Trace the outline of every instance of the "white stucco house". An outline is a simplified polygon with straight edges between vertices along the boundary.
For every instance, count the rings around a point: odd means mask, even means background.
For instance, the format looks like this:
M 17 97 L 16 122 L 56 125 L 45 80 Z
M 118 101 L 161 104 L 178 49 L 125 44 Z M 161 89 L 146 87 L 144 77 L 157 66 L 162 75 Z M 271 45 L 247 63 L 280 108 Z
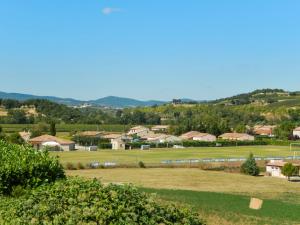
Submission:
M 294 129 L 293 132 L 293 136 L 298 136 L 300 139 L 300 127 L 298 127 Z
M 63 139 L 53 136 L 49 135 L 45 134 L 47 135 L 43 135 L 30 139 L 28 142 L 34 146 L 34 148 L 39 149 L 37 150 L 44 148 L 44 147 L 48 147 L 57 149 L 65 151 L 68 151 L 75 150 L 75 142 L 68 140 Z
M 266 164 L 266 171 L 270 176 L 275 177 L 282 178 L 286 178 L 286 176 L 282 174 L 282 170 L 283 166 L 288 162 L 284 162 L 283 160 L 271 160 L 270 162 Z M 294 164 L 293 162 L 293 165 L 299 167 L 300 165 L 298 164 Z

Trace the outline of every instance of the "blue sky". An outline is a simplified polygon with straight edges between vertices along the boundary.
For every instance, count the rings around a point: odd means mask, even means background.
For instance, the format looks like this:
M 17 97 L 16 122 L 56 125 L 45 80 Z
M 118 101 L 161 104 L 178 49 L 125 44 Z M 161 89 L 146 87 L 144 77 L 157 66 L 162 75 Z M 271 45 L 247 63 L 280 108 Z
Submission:
M 157 99 L 168 100 L 174 98 L 213 99 L 249 91 L 259 88 L 281 88 L 289 90 L 300 90 L 300 1 L 296 0 L 225 0 L 174 0 L 170 1 L 154 0 L 50 0 L 0 0 L 0 90 L 4 91 L 77 98 L 87 100 L 111 95 L 144 99 Z

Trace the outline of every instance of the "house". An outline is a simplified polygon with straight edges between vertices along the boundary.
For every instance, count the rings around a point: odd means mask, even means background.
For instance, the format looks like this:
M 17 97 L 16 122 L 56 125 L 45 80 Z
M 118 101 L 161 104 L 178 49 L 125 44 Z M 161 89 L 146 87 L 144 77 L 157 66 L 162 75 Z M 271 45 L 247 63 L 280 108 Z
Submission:
M 103 133 L 104 132 L 94 131 L 84 131 L 82 132 L 81 132 L 77 135 L 79 136 L 86 137 L 97 138 L 101 138 L 101 137 Z
M 216 136 L 206 133 L 203 133 L 196 131 L 191 131 L 181 135 L 180 138 L 184 139 L 185 140 L 189 140 L 202 141 L 211 142 L 216 141 Z
M 271 160 L 270 162 L 266 164 L 266 171 L 270 176 L 282 178 L 286 178 L 286 176 L 282 174 L 282 170 L 283 166 L 288 162 L 284 162 L 283 160 Z M 298 164 L 294 164 L 293 162 L 293 166 L 300 167 L 300 165 Z
M 126 148 L 126 144 L 124 140 L 122 139 L 116 138 L 118 139 L 115 139 L 111 140 L 112 148 L 114 150 L 125 150 Z
M 19 132 L 20 137 L 26 142 L 28 142 L 29 141 L 31 136 L 31 132 L 27 131 L 29 132 L 23 131 L 21 132 Z
M 118 139 L 121 139 L 125 141 L 126 143 L 132 141 L 132 137 L 125 134 L 119 133 L 108 133 L 110 134 L 106 134 L 102 136 L 103 139 L 107 139 L 111 141 Z
M 62 139 L 54 136 L 48 135 L 43 135 L 30 139 L 28 142 L 34 146 L 34 148 L 39 149 L 37 150 L 41 149 L 46 146 L 51 147 L 60 148 L 61 150 L 68 151 L 75 150 L 75 142 L 68 140 Z
M 274 125 L 257 125 L 255 126 L 254 127 L 254 133 L 257 135 L 265 136 L 274 137 L 274 133 L 273 135 L 274 129 L 277 127 Z
M 162 138 L 162 142 L 167 143 L 178 143 L 182 142 L 182 139 L 179 137 L 172 135 L 167 135 L 163 140 Z
M 145 141 L 152 142 L 159 142 L 160 139 L 165 137 L 167 135 L 158 133 L 150 132 L 149 133 L 141 135 L 140 134 L 140 139 Z
M 157 125 L 155 126 L 154 126 L 150 129 L 154 132 L 161 132 L 166 133 L 168 131 L 169 127 L 169 125 Z
M 295 136 L 296 138 L 296 136 L 300 138 L 300 127 L 298 127 L 294 129 L 293 132 L 293 136 Z
M 135 135 L 139 136 L 147 134 L 150 132 L 150 129 L 146 127 L 142 126 L 136 126 L 132 128 L 131 128 L 127 134 L 128 135 Z
M 251 135 L 244 133 L 225 133 L 221 135 L 220 134 L 219 138 L 224 140 L 237 141 L 254 141 L 255 139 L 255 137 Z

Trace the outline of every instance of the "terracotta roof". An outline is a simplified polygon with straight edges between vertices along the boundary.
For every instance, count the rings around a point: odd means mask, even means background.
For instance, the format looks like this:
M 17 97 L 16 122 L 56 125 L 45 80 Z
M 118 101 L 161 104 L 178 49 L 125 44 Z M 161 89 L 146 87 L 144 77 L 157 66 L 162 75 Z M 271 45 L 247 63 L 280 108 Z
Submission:
M 218 137 L 225 138 L 239 138 L 247 136 L 248 138 L 249 136 L 254 137 L 250 135 L 245 133 L 225 133 L 221 135 Z
M 53 141 L 58 143 L 62 145 L 65 145 L 74 144 L 75 142 L 68 140 L 63 139 L 55 137 L 56 136 L 46 135 L 41 135 L 43 136 L 39 136 L 31 139 L 28 141 L 32 144 L 40 144 L 46 142 Z
M 271 161 L 265 165 L 270 166 L 282 167 L 288 162 L 285 162 L 281 160 L 275 160 Z M 296 167 L 300 166 L 299 164 L 297 164 L 293 163 L 293 166 L 298 166 Z
M 181 138 L 190 139 L 196 137 L 201 137 L 209 135 L 210 135 L 212 134 L 197 132 L 199 131 L 192 131 L 185 133 L 180 136 Z
M 273 125 L 256 125 L 258 126 L 254 126 L 254 131 L 256 134 L 263 135 L 269 135 L 273 134 L 274 127 L 275 128 L 277 127 Z

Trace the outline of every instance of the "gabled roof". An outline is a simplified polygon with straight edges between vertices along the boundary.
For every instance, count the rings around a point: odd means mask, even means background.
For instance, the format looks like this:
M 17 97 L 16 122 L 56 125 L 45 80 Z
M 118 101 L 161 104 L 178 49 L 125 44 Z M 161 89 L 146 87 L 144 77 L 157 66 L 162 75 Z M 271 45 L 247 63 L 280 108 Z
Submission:
M 218 137 L 225 138 L 234 138 L 249 137 L 254 137 L 246 133 L 225 133 L 221 135 Z
M 282 167 L 288 162 L 285 162 L 281 160 L 273 160 L 271 161 L 265 165 L 269 166 Z M 293 166 L 299 167 L 300 165 L 298 164 L 293 163 L 292 162 Z
M 180 136 L 181 138 L 185 138 L 190 139 L 196 137 L 200 137 L 209 136 L 207 135 L 214 136 L 212 135 L 207 133 L 203 133 L 196 131 L 191 131 L 186 133 L 185 133 Z
M 40 144 L 46 142 L 56 142 L 62 145 L 65 145 L 74 144 L 75 142 L 68 140 L 63 139 L 55 137 L 55 136 L 48 135 L 46 134 L 47 135 L 42 135 L 31 139 L 30 138 L 29 143 L 34 144 Z

